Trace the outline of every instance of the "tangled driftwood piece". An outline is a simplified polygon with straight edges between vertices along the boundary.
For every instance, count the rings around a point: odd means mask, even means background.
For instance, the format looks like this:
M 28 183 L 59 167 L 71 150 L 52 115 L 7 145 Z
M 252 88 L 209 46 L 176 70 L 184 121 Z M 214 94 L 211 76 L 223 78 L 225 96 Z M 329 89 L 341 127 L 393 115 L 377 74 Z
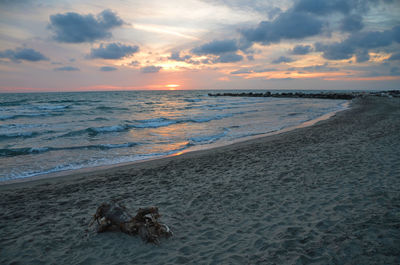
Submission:
M 96 220 L 97 224 L 97 232 L 99 233 L 111 230 L 119 230 L 130 235 L 139 235 L 143 241 L 158 244 L 161 237 L 169 238 L 172 234 L 168 226 L 158 221 L 159 215 L 157 207 L 139 208 L 135 217 L 130 215 L 124 206 L 114 203 L 102 203 L 97 209 L 96 213 L 94 214 L 93 219 L 89 225 L 90 227 Z

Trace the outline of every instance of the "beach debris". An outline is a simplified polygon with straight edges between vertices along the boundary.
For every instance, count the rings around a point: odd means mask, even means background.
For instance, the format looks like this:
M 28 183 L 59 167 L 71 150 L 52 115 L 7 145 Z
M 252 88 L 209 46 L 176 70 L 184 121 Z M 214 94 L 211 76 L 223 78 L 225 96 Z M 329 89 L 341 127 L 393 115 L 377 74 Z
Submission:
M 99 233 L 107 231 L 120 231 L 132 235 L 139 235 L 143 241 L 150 243 L 159 244 L 162 237 L 167 238 L 173 235 L 168 226 L 160 222 L 159 221 L 160 215 L 157 207 L 139 208 L 135 217 L 130 214 L 125 206 L 115 203 L 102 203 L 97 209 L 89 226 L 92 226 L 95 221 L 97 222 L 97 232 Z

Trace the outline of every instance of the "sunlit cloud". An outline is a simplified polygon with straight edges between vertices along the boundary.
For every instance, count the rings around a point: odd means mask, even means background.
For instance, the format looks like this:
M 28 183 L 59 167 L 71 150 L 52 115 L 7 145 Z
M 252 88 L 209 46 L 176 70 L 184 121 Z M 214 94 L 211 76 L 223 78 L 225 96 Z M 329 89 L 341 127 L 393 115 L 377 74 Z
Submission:
M 178 31 L 180 29 L 175 27 L 170 27 L 158 25 L 144 24 L 135 24 L 132 26 L 134 29 L 161 34 L 171 35 L 173 36 L 191 40 L 200 40 L 200 39 L 194 36 L 189 35 Z

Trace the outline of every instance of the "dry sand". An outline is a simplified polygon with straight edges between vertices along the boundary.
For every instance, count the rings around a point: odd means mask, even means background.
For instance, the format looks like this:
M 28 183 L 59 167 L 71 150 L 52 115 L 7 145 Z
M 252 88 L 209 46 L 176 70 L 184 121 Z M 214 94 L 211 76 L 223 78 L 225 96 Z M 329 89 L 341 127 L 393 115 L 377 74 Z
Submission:
M 400 264 L 400 98 L 369 98 L 356 100 L 351 110 L 343 111 L 326 121 L 320 122 L 313 126 L 215 149 L 184 154 L 180 156 L 71 176 L 10 185 L 0 186 L 0 264 L 240 264 Z M 134 212 L 138 207 L 154 205 L 159 207 L 163 220 L 174 232 L 174 237 L 162 241 L 160 246 L 144 243 L 138 238 L 115 232 L 97 234 L 86 228 L 99 203 L 117 199 Z

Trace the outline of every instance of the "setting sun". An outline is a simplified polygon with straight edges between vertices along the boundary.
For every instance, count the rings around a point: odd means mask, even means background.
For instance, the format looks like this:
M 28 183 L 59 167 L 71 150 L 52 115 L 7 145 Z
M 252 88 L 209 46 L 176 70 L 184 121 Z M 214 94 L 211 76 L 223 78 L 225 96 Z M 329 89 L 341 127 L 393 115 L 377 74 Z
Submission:
M 165 86 L 168 88 L 170 89 L 168 90 L 174 90 L 180 86 L 181 85 L 175 84 L 169 84 Z

